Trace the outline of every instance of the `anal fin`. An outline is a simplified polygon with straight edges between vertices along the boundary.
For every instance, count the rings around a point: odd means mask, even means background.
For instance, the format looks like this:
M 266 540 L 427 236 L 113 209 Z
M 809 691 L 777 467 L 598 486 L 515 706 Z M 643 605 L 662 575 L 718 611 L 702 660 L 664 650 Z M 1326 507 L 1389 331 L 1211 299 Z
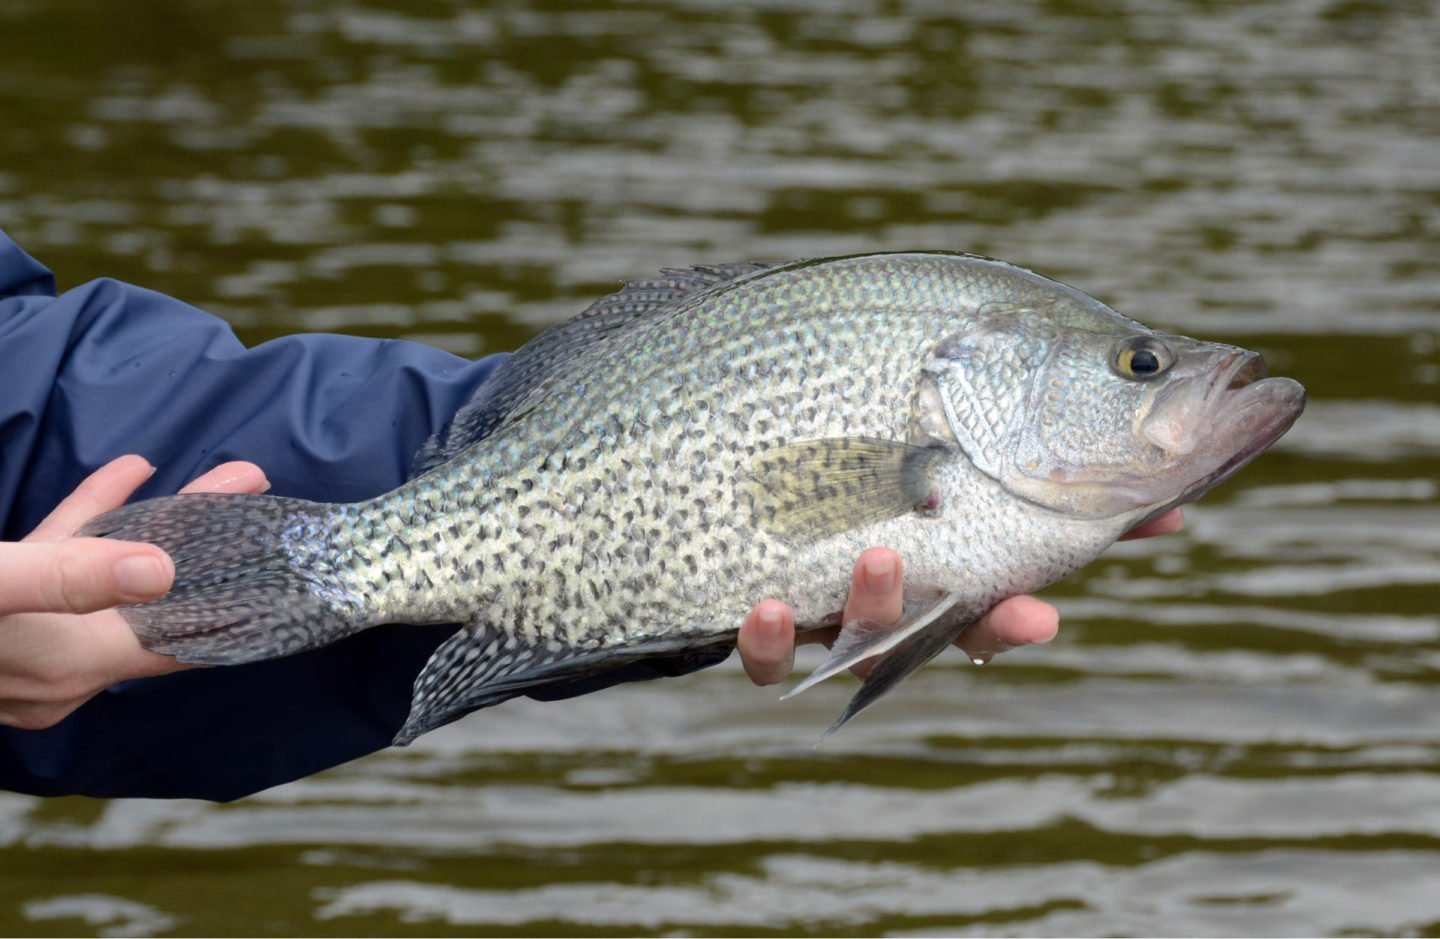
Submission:
M 434 651 L 415 681 L 409 717 L 392 741 L 397 746 L 406 746 L 421 735 L 457 719 L 478 708 L 494 705 L 541 687 L 573 681 L 643 659 L 675 656 L 734 646 L 734 637 L 710 635 L 643 640 L 623 647 L 579 647 L 563 645 L 531 645 L 505 631 L 487 626 L 463 628 Z

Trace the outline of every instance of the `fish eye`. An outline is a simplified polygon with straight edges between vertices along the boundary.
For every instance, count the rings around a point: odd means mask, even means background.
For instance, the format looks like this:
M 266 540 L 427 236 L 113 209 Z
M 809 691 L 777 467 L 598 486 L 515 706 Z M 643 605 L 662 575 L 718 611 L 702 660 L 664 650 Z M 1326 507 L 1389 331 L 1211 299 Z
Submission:
M 1137 375 L 1149 375 L 1158 372 L 1160 366 L 1159 359 L 1152 350 L 1144 349 L 1134 350 L 1130 357 L 1129 368 L 1131 372 Z
M 1113 358 L 1113 367 L 1117 374 L 1127 379 L 1146 380 L 1161 374 L 1173 364 L 1174 357 L 1169 348 L 1162 343 L 1150 337 L 1133 337 L 1122 342 L 1118 347 Z

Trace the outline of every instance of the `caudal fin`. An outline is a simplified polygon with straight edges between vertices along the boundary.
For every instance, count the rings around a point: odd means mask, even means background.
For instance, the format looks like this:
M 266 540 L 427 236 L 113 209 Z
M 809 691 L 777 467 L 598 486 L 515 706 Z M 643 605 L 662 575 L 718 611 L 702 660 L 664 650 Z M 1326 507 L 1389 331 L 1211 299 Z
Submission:
M 363 628 L 355 598 L 348 596 L 334 569 L 326 543 L 338 507 L 294 499 L 236 494 L 191 494 L 149 500 L 128 505 L 92 520 L 78 534 L 155 544 L 167 552 L 176 564 L 176 579 L 170 591 L 158 601 L 119 609 L 145 647 L 191 664 L 228 665 L 270 659 L 329 644 Z

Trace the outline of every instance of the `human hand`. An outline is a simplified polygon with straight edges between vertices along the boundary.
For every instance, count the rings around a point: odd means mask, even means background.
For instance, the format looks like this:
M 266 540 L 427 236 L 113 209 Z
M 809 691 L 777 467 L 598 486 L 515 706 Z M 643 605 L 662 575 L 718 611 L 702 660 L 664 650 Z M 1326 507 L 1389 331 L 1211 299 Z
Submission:
M 997 654 L 1019 646 L 1050 641 L 1058 633 L 1059 613 L 1052 605 L 1030 596 L 1017 596 L 1002 601 L 960 636 L 955 644 L 974 660 L 985 661 Z M 743 623 L 736 643 L 746 672 L 755 684 L 765 686 L 786 680 L 793 666 L 794 650 L 797 644 L 792 610 L 779 600 L 765 600 L 755 606 Z M 865 619 L 878 623 L 898 623 L 903 605 L 902 564 L 898 553 L 886 548 L 871 548 L 861 554 L 852 573 L 852 584 L 841 622 Z M 1155 536 L 1180 530 L 1184 523 L 1183 512 L 1177 508 L 1125 534 L 1121 540 Z M 799 643 L 833 640 L 834 630 L 807 634 L 799 638 Z M 858 664 L 853 670 L 863 676 L 870 668 L 872 660 Z
M 123 504 L 155 470 L 139 456 L 124 456 L 95 471 L 20 543 L 0 543 L 0 724 L 26 729 L 40 729 L 54 725 L 104 688 L 126 679 L 157 675 L 186 668 L 172 658 L 146 651 L 113 606 L 155 600 L 170 588 L 175 568 L 167 555 L 152 545 L 71 536 L 87 520 Z M 254 464 L 234 462 L 213 468 L 181 491 L 261 493 L 269 487 L 262 471 Z

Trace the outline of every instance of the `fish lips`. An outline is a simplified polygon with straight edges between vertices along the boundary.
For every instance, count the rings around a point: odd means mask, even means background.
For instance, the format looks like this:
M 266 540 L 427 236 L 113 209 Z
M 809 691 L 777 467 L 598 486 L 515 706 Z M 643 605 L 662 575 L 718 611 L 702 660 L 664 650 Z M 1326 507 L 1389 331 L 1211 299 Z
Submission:
M 1192 382 L 1204 381 L 1198 377 L 1165 390 L 1141 425 L 1141 432 L 1151 443 L 1183 461 L 1186 456 L 1201 450 L 1225 455 L 1183 488 L 1179 496 L 1148 514 L 1146 520 L 1194 500 L 1238 471 L 1279 439 L 1300 417 L 1307 398 L 1301 383 L 1284 377 L 1269 378 L 1263 357 L 1253 352 L 1229 353 L 1212 372 L 1207 387 L 1198 390 Z M 1193 471 L 1196 462 L 1188 461 Z

